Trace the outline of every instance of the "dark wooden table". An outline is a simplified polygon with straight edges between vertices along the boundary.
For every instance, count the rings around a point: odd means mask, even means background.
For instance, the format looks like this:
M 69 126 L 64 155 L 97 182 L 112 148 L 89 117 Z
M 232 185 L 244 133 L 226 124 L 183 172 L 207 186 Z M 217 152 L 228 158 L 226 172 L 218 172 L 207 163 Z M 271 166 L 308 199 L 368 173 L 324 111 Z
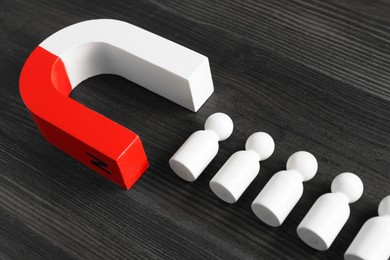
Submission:
M 0 144 L 0 259 L 310 259 L 340 259 L 363 223 L 376 214 L 378 204 L 382 198 L 390 193 L 390 2 L 381 0 L 363 1 L 332 0 L 224 1 L 217 2 L 188 0 L 115 1 L 102 0 L 93 2 L 76 0 L 60 1 L 46 0 L 34 1 L 0 0 Z M 48 36 L 64 27 L 80 21 L 96 18 L 113 18 L 131 23 L 188 47 L 209 57 L 216 91 L 198 113 L 191 112 L 120 77 L 109 75 L 98 76 L 82 83 L 70 96 L 74 99 L 137 132 L 141 137 L 150 161 L 150 168 L 131 190 L 124 191 L 47 143 L 39 133 L 19 95 L 18 82 L 20 71 L 30 52 Z M 351 217 L 329 250 L 322 253 L 311 249 L 296 236 L 296 227 L 318 196 L 329 191 L 332 178 L 344 171 L 354 172 L 362 178 L 366 189 L 362 198 L 351 206 Z M 284 168 L 288 156 L 298 150 L 307 150 L 315 154 L 319 162 L 319 172 L 313 180 L 305 184 L 304 195 L 284 224 L 278 228 L 268 227 L 256 218 L 250 208 L 250 203 L 273 174 Z M 215 197 L 207 183 L 232 153 L 243 148 L 246 138 L 255 131 L 266 131 L 275 138 L 276 151 L 269 160 L 262 162 L 260 174 L 236 204 L 230 206 Z M 223 142 L 216 158 L 195 183 L 185 183 L 169 169 L 168 160 L 191 133 L 202 128 L 206 118 L 217 110 L 231 115 L 236 127 L 231 138 Z

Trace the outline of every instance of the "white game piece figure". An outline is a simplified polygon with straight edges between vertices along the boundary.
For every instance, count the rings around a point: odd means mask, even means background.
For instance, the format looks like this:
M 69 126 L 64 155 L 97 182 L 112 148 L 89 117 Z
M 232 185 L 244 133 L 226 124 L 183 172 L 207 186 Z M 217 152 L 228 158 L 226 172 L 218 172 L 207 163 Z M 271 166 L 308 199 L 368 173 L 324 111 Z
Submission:
M 257 176 L 260 169 L 259 161 L 265 160 L 271 156 L 274 151 L 275 147 L 274 141 L 269 134 L 262 132 L 258 132 L 251 135 L 246 142 L 245 151 L 238 151 L 231 156 L 213 178 L 210 182 L 210 188 L 219 198 L 226 202 L 231 203 L 236 202 L 254 179 Z
M 303 182 L 307 181 L 313 178 L 317 172 L 318 166 L 316 158 L 310 153 L 305 151 L 298 151 L 290 156 L 287 162 L 286 171 L 279 171 L 271 178 L 253 202 L 252 205 L 252 209 L 256 216 L 265 223 L 271 226 L 276 227 L 281 225 L 302 196 L 303 192 Z
M 222 141 L 226 139 L 232 134 L 233 128 L 233 123 L 230 117 L 223 113 L 214 113 L 205 121 L 205 130 L 201 130 L 197 131 L 191 135 L 172 157 L 169 161 L 170 166 L 175 173 L 184 180 L 191 182 L 195 181 L 216 155 L 219 148 L 219 141 Z
M 382 200 L 379 205 L 378 210 L 378 217 L 374 217 L 365 222 L 361 229 L 347 250 L 345 254 L 345 260 L 388 260 L 390 257 L 390 195 Z
M 329 249 L 329 248 L 349 218 L 350 212 L 349 203 L 352 203 L 358 200 L 361 196 L 363 192 L 363 184 L 360 178 L 352 173 L 346 172 L 338 175 L 333 181 L 331 187 L 331 193 L 324 194 L 318 198 L 297 228 L 298 236 L 308 245 L 315 249 L 323 251 Z

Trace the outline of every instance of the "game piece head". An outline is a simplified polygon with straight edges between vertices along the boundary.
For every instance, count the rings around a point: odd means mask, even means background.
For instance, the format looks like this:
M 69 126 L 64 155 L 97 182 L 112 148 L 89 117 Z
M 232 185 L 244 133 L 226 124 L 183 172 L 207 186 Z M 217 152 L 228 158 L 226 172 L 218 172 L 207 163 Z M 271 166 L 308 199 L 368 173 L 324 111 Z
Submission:
M 311 153 L 304 151 L 298 151 L 291 155 L 287 161 L 286 168 L 288 170 L 295 170 L 299 172 L 302 176 L 303 177 L 303 181 L 307 181 L 313 178 L 315 175 L 318 169 L 318 164 L 316 159 Z
M 390 195 L 386 197 L 380 202 L 378 209 L 378 212 L 379 216 L 386 216 L 390 217 Z
M 275 144 L 273 138 L 268 134 L 264 132 L 257 132 L 253 134 L 247 139 L 245 146 L 246 150 L 253 150 L 259 155 L 260 159 L 260 161 L 268 159 L 272 154 L 273 153 L 275 148 Z
M 364 189 L 363 184 L 360 178 L 356 175 L 352 173 L 348 172 L 344 172 L 335 177 L 336 178 L 332 181 L 331 188 L 332 193 L 336 192 L 340 192 L 344 194 L 345 194 L 349 201 L 349 203 L 352 203 L 356 201 L 360 198 L 362 194 Z
M 226 139 L 232 134 L 233 130 L 233 122 L 231 118 L 227 115 L 223 113 L 215 113 L 208 117 L 208 118 L 205 123 L 205 129 L 214 131 L 218 136 L 219 137 L 219 141 L 222 141 Z

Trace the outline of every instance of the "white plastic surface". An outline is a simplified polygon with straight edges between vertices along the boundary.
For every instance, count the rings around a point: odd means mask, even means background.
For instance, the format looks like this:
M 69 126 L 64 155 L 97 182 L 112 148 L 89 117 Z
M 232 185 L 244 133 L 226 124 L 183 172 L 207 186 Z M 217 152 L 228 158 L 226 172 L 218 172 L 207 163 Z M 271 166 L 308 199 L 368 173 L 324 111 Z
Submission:
M 233 130 L 233 122 L 228 115 L 221 113 L 215 113 L 206 120 L 205 126 L 206 130 L 201 130 L 196 132 L 191 135 L 171 158 L 169 162 L 171 168 L 178 176 L 187 181 L 192 182 L 196 180 L 216 155 L 218 151 L 219 147 L 218 141 L 224 140 L 230 136 Z
M 388 260 L 390 257 L 390 196 L 386 196 L 381 202 L 378 209 L 379 216 L 372 218 L 365 222 L 361 229 L 347 250 L 344 256 L 345 260 Z
M 275 144 L 273 139 L 268 133 L 262 132 L 256 132 L 249 137 L 246 142 L 245 147 L 246 150 L 252 150 L 256 152 L 259 156 L 261 161 L 268 159 L 273 153 L 275 149 Z
M 193 111 L 197 111 L 213 92 L 213 85 L 208 58 L 198 53 L 164 38 L 133 25 L 121 21 L 108 19 L 86 21 L 69 26 L 55 33 L 39 45 L 41 47 L 61 58 L 64 64 L 73 88 L 86 79 L 99 74 L 114 74 L 122 76 L 160 95 Z
M 345 173 L 339 174 L 333 181 L 331 185 L 331 192 L 333 193 L 340 192 L 346 195 L 349 201 L 349 203 L 353 203 L 357 201 L 361 196 L 364 190 L 362 181 L 361 180 L 358 176 L 352 173 L 346 172 Z
M 239 151 L 233 154 L 225 163 L 210 182 L 210 188 L 220 199 L 228 203 L 235 203 L 258 174 L 260 167 L 259 161 L 270 157 L 274 150 L 275 146 L 274 142 L 271 136 L 263 132 L 258 132 L 251 135 L 246 142 L 246 151 Z
M 219 141 L 223 141 L 227 139 L 232 133 L 234 126 L 232 121 L 230 117 L 227 115 L 223 113 L 215 113 L 210 116 L 207 119 L 204 126 L 205 130 L 211 130 L 215 132 L 218 136 L 219 137 Z
M 307 244 L 313 248 L 321 251 L 329 249 L 329 248 L 349 218 L 350 212 L 349 203 L 355 202 L 362 195 L 363 189 L 363 185 L 359 177 L 352 173 L 343 173 L 336 176 L 332 183 L 332 193 L 325 194 L 318 198 L 297 228 L 298 236 Z
M 281 171 L 275 174 L 264 187 L 252 203 L 252 209 L 255 215 L 266 224 L 275 227 L 279 226 L 283 223 L 303 194 L 303 182 L 312 179 L 317 171 L 318 167 L 317 160 L 311 153 L 303 151 L 299 151 L 290 156 L 287 162 L 287 171 Z
M 313 178 L 317 172 L 318 168 L 318 163 L 315 157 L 311 153 L 304 151 L 298 151 L 290 156 L 288 160 L 287 159 L 286 168 L 288 170 L 295 170 L 299 172 L 302 176 L 303 177 L 303 181 L 307 181 Z

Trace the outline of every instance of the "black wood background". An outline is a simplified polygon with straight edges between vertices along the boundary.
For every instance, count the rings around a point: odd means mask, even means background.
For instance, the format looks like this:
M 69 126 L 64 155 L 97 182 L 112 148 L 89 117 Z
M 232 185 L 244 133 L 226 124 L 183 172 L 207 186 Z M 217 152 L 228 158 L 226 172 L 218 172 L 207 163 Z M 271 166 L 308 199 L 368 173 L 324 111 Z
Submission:
M 380 0 L 336 0 L 220 1 L 178 0 L 118 1 L 42 0 L 36 1 L 0 0 L 0 172 L 0 259 L 270 259 L 340 259 L 365 220 L 376 215 L 378 202 L 390 192 L 389 170 L 390 90 L 390 2 Z M 150 168 L 131 190 L 124 191 L 47 143 L 40 135 L 19 95 L 18 82 L 20 71 L 30 52 L 48 36 L 64 27 L 80 21 L 96 18 L 114 18 L 134 24 L 192 49 L 209 57 L 216 91 L 198 113 L 193 113 L 117 76 L 103 75 L 84 81 L 70 96 L 74 99 L 137 132 L 141 137 L 150 161 Z M 362 178 L 366 189 L 362 198 L 351 206 L 351 217 L 329 251 L 318 252 L 307 247 L 296 235 L 296 227 L 317 197 L 329 191 L 332 178 L 344 171 L 354 172 Z M 313 180 L 305 184 L 304 195 L 281 228 L 270 228 L 255 218 L 249 205 L 274 172 L 284 169 L 288 156 L 298 150 L 309 150 L 319 159 L 319 172 Z M 266 131 L 275 138 L 276 151 L 269 160 L 262 162 L 260 174 L 236 204 L 229 205 L 217 199 L 209 189 L 208 182 L 232 153 L 243 148 L 246 138 L 255 131 Z M 218 155 L 195 183 L 185 183 L 169 169 L 168 160 L 191 133 L 202 128 L 206 118 L 217 110 L 231 115 L 236 127 L 231 138 L 222 143 Z

